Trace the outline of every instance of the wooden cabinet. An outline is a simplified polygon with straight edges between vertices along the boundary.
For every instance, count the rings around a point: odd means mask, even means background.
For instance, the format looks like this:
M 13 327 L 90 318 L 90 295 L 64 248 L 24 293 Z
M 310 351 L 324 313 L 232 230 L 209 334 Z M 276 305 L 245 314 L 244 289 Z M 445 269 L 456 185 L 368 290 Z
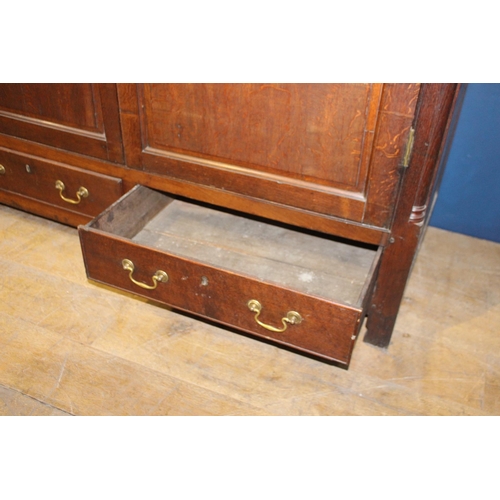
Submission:
M 116 85 L 0 85 L 0 152 L 21 157 L 17 177 L 0 175 L 0 201 L 74 224 L 81 222 L 58 217 L 63 191 L 51 192 L 51 201 L 44 200 L 23 184 L 23 155 L 37 157 L 39 171 L 65 168 L 67 172 L 103 177 L 96 185 L 99 211 L 105 199 L 110 204 L 138 183 L 148 187 L 136 187 L 87 226 L 79 228 L 89 277 L 306 352 L 347 366 L 363 319 L 368 314 L 366 341 L 383 347 L 388 345 L 411 266 L 430 213 L 444 143 L 459 86 L 449 84 L 120 84 Z M 164 285 L 155 273 L 164 268 L 169 281 Z M 181 231 L 173 235 L 162 227 L 178 226 L 183 219 Z M 80 180 L 65 190 L 75 196 Z M 33 209 L 43 202 L 55 211 Z M 344 286 L 351 272 L 354 289 Z M 294 261 L 287 262 L 287 244 Z M 113 177 L 122 183 L 113 189 Z M 345 294 L 335 295 L 336 288 L 344 289 Z M 132 270 L 122 262 L 135 262 Z

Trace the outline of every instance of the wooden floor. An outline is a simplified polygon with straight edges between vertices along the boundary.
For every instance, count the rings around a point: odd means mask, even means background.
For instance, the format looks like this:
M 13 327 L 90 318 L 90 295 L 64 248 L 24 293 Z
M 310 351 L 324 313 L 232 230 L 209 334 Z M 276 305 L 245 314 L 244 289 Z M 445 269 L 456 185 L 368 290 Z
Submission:
M 292 353 L 92 283 L 86 279 L 76 230 L 0 205 L 0 415 L 500 415 L 500 245 L 429 227 L 411 278 L 390 347 L 387 351 L 358 341 L 349 371 Z

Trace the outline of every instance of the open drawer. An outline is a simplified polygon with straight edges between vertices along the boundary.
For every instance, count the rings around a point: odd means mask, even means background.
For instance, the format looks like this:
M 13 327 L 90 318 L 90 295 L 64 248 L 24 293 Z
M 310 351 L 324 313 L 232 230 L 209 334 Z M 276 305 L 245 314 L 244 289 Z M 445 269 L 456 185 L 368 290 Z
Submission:
M 88 224 L 78 227 L 87 274 L 91 279 L 218 322 L 299 350 L 348 365 L 372 289 L 381 250 L 339 241 L 333 238 L 243 216 L 176 199 L 142 186 L 137 186 Z

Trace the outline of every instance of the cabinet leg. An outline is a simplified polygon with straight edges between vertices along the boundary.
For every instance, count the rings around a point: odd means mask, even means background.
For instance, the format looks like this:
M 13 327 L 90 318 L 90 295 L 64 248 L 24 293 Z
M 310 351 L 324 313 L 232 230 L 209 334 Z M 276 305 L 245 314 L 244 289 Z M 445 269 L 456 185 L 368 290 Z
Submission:
M 375 306 L 369 311 L 367 321 L 367 330 L 363 340 L 365 342 L 379 347 L 386 348 L 389 346 L 396 320 L 396 316 L 387 317 L 383 315 L 382 311 L 377 309 L 376 303 L 372 305 Z
M 410 273 L 418 244 L 418 233 L 407 234 L 405 238 L 399 238 L 385 249 L 381 259 L 375 290 L 373 294 L 371 306 L 367 312 L 367 330 L 363 341 L 381 347 L 387 347 L 390 342 L 408 278 Z

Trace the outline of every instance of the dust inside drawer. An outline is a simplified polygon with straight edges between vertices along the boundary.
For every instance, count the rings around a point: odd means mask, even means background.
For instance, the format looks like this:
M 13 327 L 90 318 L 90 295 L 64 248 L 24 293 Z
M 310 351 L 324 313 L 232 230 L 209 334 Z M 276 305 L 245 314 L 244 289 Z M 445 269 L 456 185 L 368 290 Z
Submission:
M 102 261 L 109 258 L 106 253 L 118 251 L 115 261 L 124 258 L 126 252 L 138 252 L 137 259 L 148 261 L 156 257 L 179 276 L 163 288 L 156 297 L 146 290 L 130 287 L 132 291 L 239 328 L 266 336 L 244 311 L 244 304 L 237 303 L 220 305 L 220 312 L 201 300 L 196 287 L 189 288 L 189 277 L 199 270 L 202 280 L 207 278 L 210 269 L 216 270 L 209 277 L 213 290 L 211 300 L 239 302 L 234 297 L 244 296 L 245 305 L 256 294 L 266 297 L 266 304 L 272 304 L 276 295 L 301 306 L 307 327 L 326 330 L 331 326 L 337 333 L 325 334 L 322 343 L 337 342 L 337 337 L 345 338 L 324 357 L 345 361 L 349 356 L 371 288 L 379 254 L 378 248 L 352 244 L 330 237 L 173 198 L 142 186 L 136 187 L 87 226 L 80 228 L 83 246 L 86 233 L 94 232 L 112 236 L 117 244 L 103 251 L 101 256 L 94 255 L 105 243 L 87 244 L 89 256 L 84 254 L 89 277 L 128 289 L 123 272 L 115 283 L 113 278 L 100 277 Z M 285 332 L 267 336 L 288 345 L 303 344 L 297 347 L 318 354 L 322 348 L 316 340 L 307 341 L 309 332 L 301 333 L 303 339 L 295 340 L 294 333 L 300 330 L 291 328 Z M 179 267 L 176 257 L 186 264 L 194 263 L 206 267 L 187 270 Z M 142 249 L 154 249 L 155 256 L 140 254 Z M 176 303 L 178 294 L 187 295 L 182 304 Z M 342 326 L 347 326 L 345 334 L 338 333 Z M 315 309 L 316 318 L 306 312 Z M 239 292 L 231 295 L 231 287 Z M 128 242 L 130 248 L 119 246 Z

